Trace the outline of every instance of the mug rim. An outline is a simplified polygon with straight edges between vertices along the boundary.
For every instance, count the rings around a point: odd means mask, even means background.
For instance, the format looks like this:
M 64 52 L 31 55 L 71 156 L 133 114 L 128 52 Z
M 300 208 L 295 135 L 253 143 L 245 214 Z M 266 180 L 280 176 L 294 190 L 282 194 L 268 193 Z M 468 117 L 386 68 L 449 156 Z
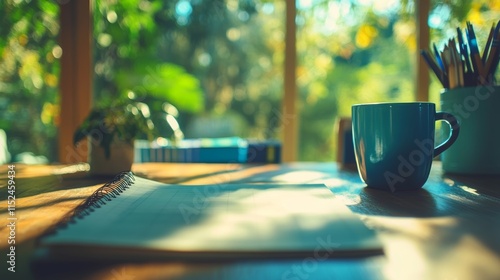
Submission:
M 372 106 L 385 106 L 389 105 L 400 106 L 419 105 L 435 105 L 435 103 L 434 102 L 422 101 L 410 101 L 408 102 L 379 102 L 367 103 L 363 103 L 353 104 L 352 107 Z

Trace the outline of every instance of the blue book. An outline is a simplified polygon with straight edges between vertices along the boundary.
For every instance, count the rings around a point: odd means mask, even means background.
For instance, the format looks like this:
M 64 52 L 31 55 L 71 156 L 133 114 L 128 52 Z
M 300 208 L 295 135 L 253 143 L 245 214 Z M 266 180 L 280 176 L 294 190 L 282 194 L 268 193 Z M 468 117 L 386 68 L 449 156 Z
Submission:
M 236 137 L 229 137 L 227 138 L 214 138 L 186 139 L 174 144 L 167 141 L 161 144 L 156 142 L 151 144 L 146 141 L 136 141 L 135 162 L 163 162 L 208 163 L 277 163 L 281 162 L 281 142 L 274 140 L 247 140 Z
M 246 162 L 251 163 L 281 163 L 281 142 L 274 140 L 264 140 L 260 141 L 254 140 L 250 140 L 248 143 L 247 158 Z
M 230 137 L 228 138 L 214 138 L 192 139 L 186 139 L 179 142 L 174 145 L 171 143 L 161 144 L 163 145 L 153 144 L 149 145 L 142 142 L 136 143 L 136 156 L 135 162 L 184 162 L 207 163 L 245 163 L 247 160 L 248 141 L 237 137 Z

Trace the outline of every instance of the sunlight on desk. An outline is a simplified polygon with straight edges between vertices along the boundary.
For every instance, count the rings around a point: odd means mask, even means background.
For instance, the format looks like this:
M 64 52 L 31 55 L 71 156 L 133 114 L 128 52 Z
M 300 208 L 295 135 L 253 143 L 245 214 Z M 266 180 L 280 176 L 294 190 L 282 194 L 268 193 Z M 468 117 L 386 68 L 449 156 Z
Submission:
M 236 236 L 234 240 L 245 238 L 254 231 L 262 236 L 281 234 L 286 226 L 303 228 L 304 231 L 314 232 L 318 228 L 328 228 L 328 223 L 316 216 L 327 215 L 329 220 L 335 216 L 322 213 L 321 204 L 307 203 L 313 196 L 293 196 L 291 204 L 278 201 L 285 210 L 275 210 L 268 204 L 276 199 L 268 199 L 257 192 L 251 193 L 255 185 L 284 184 L 292 185 L 303 179 L 309 184 L 326 184 L 330 195 L 345 205 L 370 228 L 374 229 L 383 246 L 384 255 L 358 258 L 316 259 L 314 253 L 288 258 L 266 254 L 267 259 L 260 261 L 222 261 L 211 258 L 211 262 L 192 262 L 184 258 L 163 259 L 154 257 L 137 262 L 121 262 L 97 268 L 90 266 L 88 262 L 76 262 L 74 266 L 50 266 L 50 259 L 32 271 L 28 265 L 34 256 L 36 240 L 106 182 L 90 177 L 77 166 L 69 165 L 36 166 L 16 165 L 16 202 L 18 219 L 16 240 L 19 276 L 25 279 L 74 279 L 76 273 L 83 279 L 113 279 L 130 276 L 136 279 L 257 279 L 262 278 L 275 279 L 308 277 L 312 279 L 341 279 L 351 276 L 361 279 L 464 279 L 500 279 L 500 243 L 498 237 L 500 230 L 500 177 L 472 177 L 444 174 L 438 161 L 433 166 L 429 179 L 422 189 L 410 192 L 388 192 L 370 189 L 363 184 L 356 172 L 343 170 L 331 163 L 310 163 L 270 165 L 149 163 L 136 165 L 132 168 L 146 177 L 166 183 L 182 184 L 184 188 L 192 188 L 191 195 L 186 196 L 184 217 L 178 208 L 171 209 L 178 214 L 167 216 L 180 222 L 186 230 L 190 226 L 200 228 L 205 224 L 221 223 L 220 227 L 212 226 L 206 236 Z M 146 228 L 139 232 L 156 242 L 170 233 L 181 238 L 183 229 L 159 232 Z M 300 208 L 309 208 L 314 219 L 294 219 L 282 213 L 290 211 L 292 216 Z M 227 186 L 252 184 L 252 188 L 231 192 L 239 198 L 232 204 Z M 166 215 L 148 215 L 136 213 L 135 217 L 154 224 L 162 220 Z M 0 191 L 6 196 L 6 166 L 0 166 Z M 0 206 L 0 219 L 6 219 L 6 199 Z M 333 238 L 323 238 L 330 249 L 338 249 Z M 96 250 L 82 245 L 81 254 L 94 254 Z M 160 199 L 158 213 L 169 203 L 167 198 Z M 246 231 L 238 226 L 246 223 L 254 225 Z M 117 230 L 128 231 L 127 225 L 117 225 Z M 3 255 L 8 245 L 4 241 L 0 246 Z M 209 207 L 206 197 L 210 197 L 216 207 Z M 262 207 L 249 207 L 260 200 Z M 6 236 L 5 227 L 0 229 L 0 236 Z M 299 274 L 294 274 L 292 268 L 301 269 Z M 8 275 L 0 274 L 0 278 L 9 280 Z M 106 258 L 117 256 L 112 252 Z M 261 220 L 264 216 L 272 222 Z M 204 185 L 204 189 L 192 185 Z M 129 211 L 122 215 L 133 215 Z
M 291 172 L 275 176 L 271 178 L 272 181 L 281 182 L 310 182 L 321 178 L 325 178 L 326 174 L 321 172 L 311 171 L 295 171 Z

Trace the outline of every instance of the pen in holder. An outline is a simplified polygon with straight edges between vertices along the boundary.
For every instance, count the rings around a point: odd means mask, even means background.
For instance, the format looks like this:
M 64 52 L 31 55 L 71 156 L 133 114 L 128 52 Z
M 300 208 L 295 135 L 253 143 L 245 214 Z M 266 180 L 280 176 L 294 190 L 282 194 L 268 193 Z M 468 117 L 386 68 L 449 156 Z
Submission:
M 442 84 L 444 88 L 440 94 L 441 110 L 451 113 L 456 117 L 460 126 L 460 134 L 454 145 L 444 152 L 441 157 L 444 171 L 451 173 L 482 175 L 500 175 L 500 86 L 495 86 L 495 73 L 499 64 L 500 52 L 500 22 L 492 26 L 489 32 L 487 41 L 481 54 L 475 32 L 471 23 L 467 22 L 464 35 L 461 29 L 457 27 L 457 34 L 456 38 L 449 39 L 441 52 L 434 43 L 433 48 L 433 54 L 425 50 L 421 50 L 421 55 Z M 441 130 L 445 139 L 450 132 L 448 126 L 443 126 Z
M 492 85 L 495 83 L 494 78 L 499 63 L 500 55 L 500 20 L 496 25 L 491 27 L 486 44 L 481 55 L 473 26 L 468 21 L 464 37 L 461 29 L 457 27 L 457 37 L 449 39 L 445 45 L 442 51 L 438 50 L 435 44 L 433 44 L 433 53 L 426 50 L 421 50 L 422 57 L 439 80 L 445 89 L 451 89 L 463 87 L 470 87 L 482 85 Z

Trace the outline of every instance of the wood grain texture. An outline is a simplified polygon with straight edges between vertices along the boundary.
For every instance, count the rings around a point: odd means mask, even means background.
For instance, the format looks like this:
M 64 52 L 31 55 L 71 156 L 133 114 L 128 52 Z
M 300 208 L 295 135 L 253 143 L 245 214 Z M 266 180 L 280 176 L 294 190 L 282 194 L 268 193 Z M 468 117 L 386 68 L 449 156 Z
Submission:
M 37 238 L 105 182 L 107 178 L 90 178 L 81 166 L 16 166 L 16 214 L 18 218 L 16 237 L 17 271 L 14 278 L 4 269 L 0 273 L 0 279 L 238 279 L 500 279 L 500 176 L 480 177 L 455 176 L 443 174 L 439 163 L 435 162 L 429 180 L 421 190 L 394 193 L 366 188 L 355 171 L 341 170 L 334 163 L 305 163 L 274 165 L 208 164 L 188 164 L 152 163 L 135 165 L 133 169 L 136 175 L 167 183 L 188 184 L 254 183 L 265 182 L 298 183 L 325 183 L 352 211 L 360 216 L 366 224 L 376 230 L 384 244 L 385 256 L 357 259 L 335 259 L 321 260 L 313 258 L 264 261 L 248 261 L 193 263 L 188 262 L 107 264 L 97 266 L 78 263 L 73 266 L 30 268 L 29 263 L 35 250 Z M 7 221 L 6 203 L 7 166 L 0 166 L 0 221 Z M 0 241 L 1 255 L 5 256 L 7 252 L 7 229 L 3 226 L 0 230 Z

